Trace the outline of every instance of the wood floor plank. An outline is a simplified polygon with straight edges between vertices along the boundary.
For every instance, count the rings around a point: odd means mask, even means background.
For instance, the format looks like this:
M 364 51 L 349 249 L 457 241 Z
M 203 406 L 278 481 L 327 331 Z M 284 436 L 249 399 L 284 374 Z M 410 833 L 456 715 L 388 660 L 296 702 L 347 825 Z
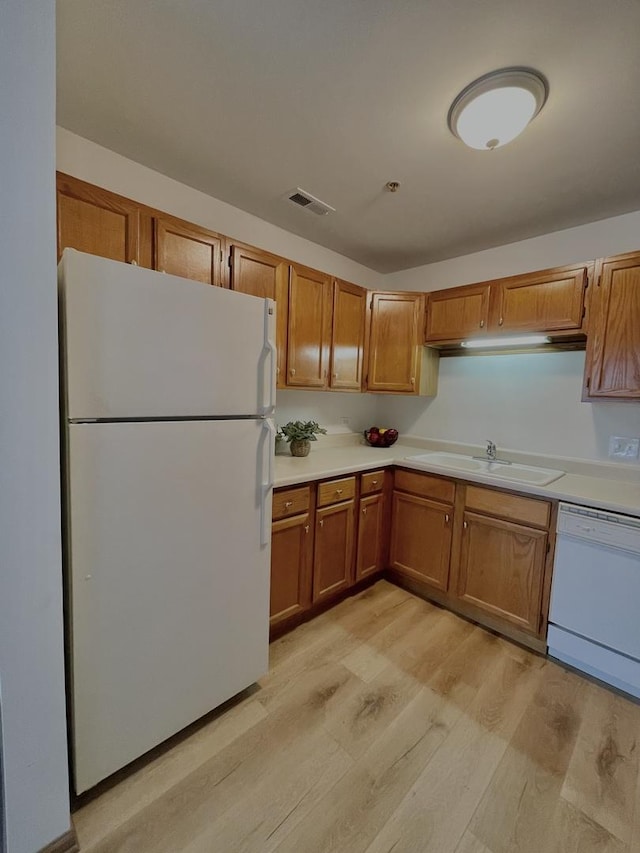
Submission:
M 561 792 L 562 797 L 591 819 L 627 845 L 631 840 L 635 802 L 635 786 L 638 775 L 638 755 L 640 748 L 640 707 L 598 685 L 589 684 L 578 739 Z
M 468 829 L 462 837 L 459 844 L 455 849 L 455 853 L 494 853 L 481 842 Z
M 495 666 L 490 670 L 472 702 L 426 767 L 392 816 L 366 850 L 371 853 L 451 853 L 455 851 L 484 791 L 536 689 L 543 669 L 524 666 L 497 648 Z
M 504 853 L 515 850 L 524 853 L 536 853 L 549 848 L 555 825 L 548 819 L 554 813 L 576 741 L 581 721 L 582 707 L 588 686 L 584 680 L 550 662 L 541 670 L 542 679 L 538 689 L 517 728 L 470 824 L 471 832 L 495 853 Z

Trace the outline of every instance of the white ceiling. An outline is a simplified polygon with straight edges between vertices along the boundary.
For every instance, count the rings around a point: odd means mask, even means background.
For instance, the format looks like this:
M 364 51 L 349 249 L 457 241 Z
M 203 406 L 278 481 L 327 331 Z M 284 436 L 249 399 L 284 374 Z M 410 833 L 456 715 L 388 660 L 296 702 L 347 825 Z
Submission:
M 137 0 L 58 0 L 58 120 L 60 125 L 121 154 L 385 273 L 463 254 L 640 208 L 640 0 Z M 470 150 L 450 134 L 446 121 L 450 102 L 467 83 L 490 70 L 512 65 L 531 66 L 545 74 L 551 87 L 547 104 L 522 137 L 491 153 Z M 298 185 L 338 209 L 336 213 L 321 218 L 281 200 L 282 195 Z M 383 189 L 387 180 L 401 180 L 400 192 L 392 195 Z

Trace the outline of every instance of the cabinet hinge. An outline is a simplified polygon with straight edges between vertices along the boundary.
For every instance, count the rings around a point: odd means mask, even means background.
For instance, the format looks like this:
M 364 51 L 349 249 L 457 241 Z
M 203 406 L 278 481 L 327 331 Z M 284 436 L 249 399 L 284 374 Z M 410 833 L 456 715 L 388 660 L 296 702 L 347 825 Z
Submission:
M 597 279 L 596 286 L 599 287 L 601 286 L 601 280 L 602 276 L 600 274 Z
M 589 390 L 590 390 L 590 377 L 587 377 L 586 384 L 586 389 Z
M 547 555 L 550 551 L 551 547 L 551 543 L 549 542 L 547 542 L 546 551 Z
M 584 318 L 586 315 L 586 304 L 583 308 L 582 314 L 582 318 Z

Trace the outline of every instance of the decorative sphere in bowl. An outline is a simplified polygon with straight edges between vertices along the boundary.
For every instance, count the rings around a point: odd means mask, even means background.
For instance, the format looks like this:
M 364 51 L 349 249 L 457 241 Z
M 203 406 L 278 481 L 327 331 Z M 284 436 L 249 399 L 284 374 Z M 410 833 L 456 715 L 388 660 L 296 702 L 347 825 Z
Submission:
M 365 439 L 370 446 L 379 447 L 389 447 L 397 441 L 399 435 L 397 430 L 392 428 L 379 428 L 375 426 L 368 429 L 364 430 L 364 435 Z

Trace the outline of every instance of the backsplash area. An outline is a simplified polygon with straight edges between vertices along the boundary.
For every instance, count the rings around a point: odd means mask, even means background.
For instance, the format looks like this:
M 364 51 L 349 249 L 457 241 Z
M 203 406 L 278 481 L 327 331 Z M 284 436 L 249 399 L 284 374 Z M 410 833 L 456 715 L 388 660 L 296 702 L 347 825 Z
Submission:
M 609 435 L 640 437 L 640 403 L 584 403 L 580 400 L 585 352 L 550 352 L 530 354 L 441 358 L 438 395 L 434 399 L 403 396 L 284 390 L 277 393 L 276 422 L 282 424 L 290 420 L 316 420 L 331 433 L 358 432 L 371 425 L 394 427 L 402 434 L 482 446 L 487 439 L 493 440 L 499 448 L 589 460 L 608 460 Z M 637 461 L 624 462 L 625 467 L 638 465 Z
M 284 424 L 291 420 L 315 420 L 331 434 L 350 432 L 360 432 L 366 428 L 375 424 L 378 410 L 378 395 L 338 392 L 278 390 L 276 398 L 276 411 L 275 418 L 276 424 Z M 348 423 L 343 422 L 346 417 Z

